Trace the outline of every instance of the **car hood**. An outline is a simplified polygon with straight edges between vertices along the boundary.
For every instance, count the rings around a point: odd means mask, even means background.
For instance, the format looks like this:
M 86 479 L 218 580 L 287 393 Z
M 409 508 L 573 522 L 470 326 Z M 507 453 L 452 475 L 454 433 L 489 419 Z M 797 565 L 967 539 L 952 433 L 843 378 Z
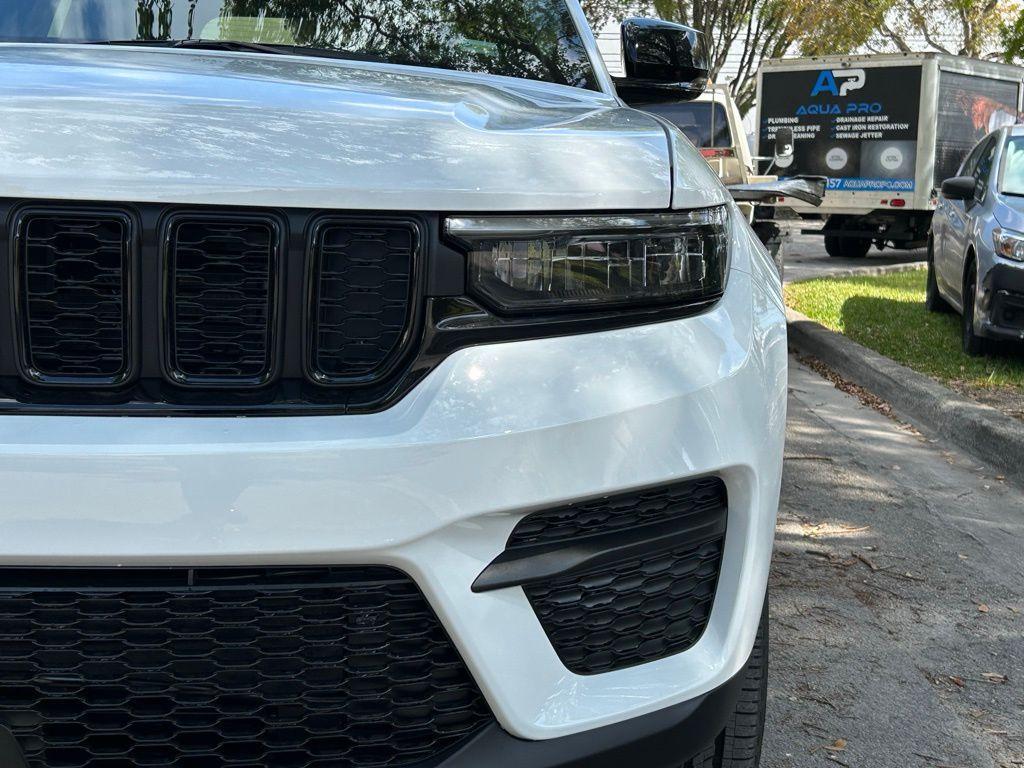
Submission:
M 1024 197 L 1001 194 L 999 198 L 999 202 L 994 212 L 995 220 L 1004 228 L 1024 233 Z
M 673 164 L 664 127 L 648 115 L 622 107 L 606 94 L 498 77 L 317 58 L 121 47 L 0 44 L 0 197 L 398 210 L 541 210 L 669 208 L 673 201 Z M 709 204 L 701 173 L 692 185 L 692 205 Z M 675 204 L 687 205 L 687 188 L 676 181 Z

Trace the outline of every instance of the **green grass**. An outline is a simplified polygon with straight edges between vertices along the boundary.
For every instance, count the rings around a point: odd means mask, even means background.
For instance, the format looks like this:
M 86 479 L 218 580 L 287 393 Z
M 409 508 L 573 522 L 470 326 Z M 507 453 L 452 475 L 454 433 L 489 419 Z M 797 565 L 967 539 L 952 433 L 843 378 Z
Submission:
M 971 358 L 961 353 L 960 316 L 929 313 L 924 307 L 926 271 L 918 270 L 875 277 L 827 278 L 793 284 L 786 287 L 786 302 L 791 308 L 832 329 L 843 333 L 859 343 L 907 366 L 958 388 L 975 389 L 1009 388 L 1024 391 L 1024 358 L 1018 350 L 982 358 Z

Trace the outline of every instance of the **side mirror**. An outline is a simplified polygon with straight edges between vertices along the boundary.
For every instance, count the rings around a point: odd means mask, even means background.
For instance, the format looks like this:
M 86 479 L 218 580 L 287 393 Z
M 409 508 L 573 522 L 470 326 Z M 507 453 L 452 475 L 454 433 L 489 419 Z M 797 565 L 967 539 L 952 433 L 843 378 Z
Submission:
M 775 139 L 774 158 L 777 163 L 791 159 L 794 155 L 795 151 L 793 130 L 787 126 L 777 129 Z
M 706 88 L 709 75 L 709 64 L 703 35 L 695 29 L 656 19 L 629 18 L 623 22 L 621 28 L 623 61 L 626 77 L 616 79 L 616 86 L 620 96 L 628 103 L 656 103 L 686 101 L 697 98 Z
M 947 179 L 941 183 L 941 192 L 943 197 L 950 200 L 970 201 L 975 198 L 976 190 L 976 180 L 970 176 L 962 176 Z

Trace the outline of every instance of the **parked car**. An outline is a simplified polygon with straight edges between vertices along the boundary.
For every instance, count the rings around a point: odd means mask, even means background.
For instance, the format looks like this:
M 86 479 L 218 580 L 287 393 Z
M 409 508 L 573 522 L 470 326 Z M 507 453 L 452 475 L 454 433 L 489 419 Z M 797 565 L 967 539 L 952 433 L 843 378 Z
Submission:
M 928 272 L 926 306 L 933 311 L 956 311 L 962 315 L 963 350 L 970 355 L 984 354 L 993 339 L 1008 339 L 1018 341 L 1024 339 L 1024 126 L 1002 128 L 988 135 L 974 147 L 955 176 L 943 181 L 941 199 L 933 219 L 928 245 Z
M 757 764 L 763 727 L 768 646 L 766 589 L 781 475 L 787 383 L 786 333 L 780 284 L 773 265 L 716 175 L 681 131 L 620 101 L 576 0 L 369 3 L 188 0 L 0 0 L 0 290 L 8 299 L 0 325 L 0 755 L 2 768 L 178 766 L 536 768 L 616 766 L 750 768 Z M 664 22 L 638 21 L 626 29 L 631 85 L 675 99 L 700 93 L 706 74 L 699 34 Z

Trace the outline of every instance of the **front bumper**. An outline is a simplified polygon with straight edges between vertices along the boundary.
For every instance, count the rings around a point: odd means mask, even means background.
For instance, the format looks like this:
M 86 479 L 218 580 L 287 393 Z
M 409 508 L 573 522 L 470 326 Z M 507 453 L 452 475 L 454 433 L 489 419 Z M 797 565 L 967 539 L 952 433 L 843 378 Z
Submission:
M 619 768 L 627 764 L 651 768 L 679 768 L 681 762 L 708 746 L 725 727 L 736 706 L 744 681 L 745 672 L 741 671 L 725 684 L 703 695 L 653 713 L 578 734 L 542 741 L 528 741 L 512 737 L 495 724 L 489 727 L 441 764 L 438 768 L 522 768 Z
M 455 353 L 398 405 L 383 413 L 356 416 L 231 419 L 9 416 L 0 418 L 0 565 L 296 565 L 377 564 L 397 567 L 414 577 L 453 639 L 504 731 L 521 740 L 562 738 L 698 700 L 732 680 L 751 653 L 765 590 L 780 481 L 786 393 L 786 345 L 783 313 L 767 262 L 733 270 L 726 295 L 715 309 L 699 317 L 615 331 L 472 348 Z M 722 476 L 730 496 L 729 523 L 717 593 L 708 628 L 694 648 L 666 659 L 605 674 L 578 677 L 563 667 L 519 587 L 474 595 L 469 587 L 501 550 L 511 531 L 524 514 L 553 505 L 707 474 Z
M 982 314 L 981 331 L 985 336 L 1015 340 L 1024 339 L 1024 264 L 999 261 L 985 275 L 982 281 L 982 296 L 979 306 Z

